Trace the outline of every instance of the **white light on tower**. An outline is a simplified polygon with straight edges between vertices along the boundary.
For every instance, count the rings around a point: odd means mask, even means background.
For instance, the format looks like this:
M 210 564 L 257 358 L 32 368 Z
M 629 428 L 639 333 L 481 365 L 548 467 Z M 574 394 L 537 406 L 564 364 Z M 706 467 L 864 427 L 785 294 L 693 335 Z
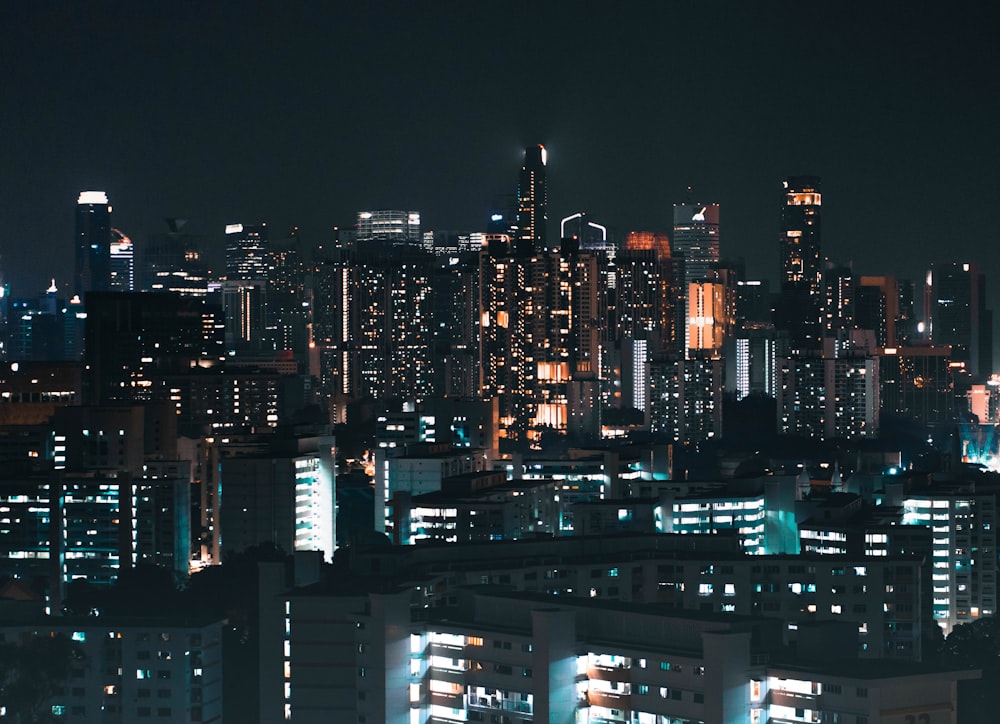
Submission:
M 108 198 L 106 192 L 100 191 L 84 191 L 79 194 L 78 201 L 78 205 L 93 205 L 98 204 L 103 205 L 108 203 Z

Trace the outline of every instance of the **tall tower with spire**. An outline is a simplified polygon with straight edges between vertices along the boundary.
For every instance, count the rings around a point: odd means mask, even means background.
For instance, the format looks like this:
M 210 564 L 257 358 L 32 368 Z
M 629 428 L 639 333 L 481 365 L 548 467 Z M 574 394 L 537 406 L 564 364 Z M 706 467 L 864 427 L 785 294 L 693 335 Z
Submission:
M 547 248 L 547 201 L 546 178 L 547 151 L 541 143 L 536 146 L 526 147 L 524 160 L 520 173 L 517 191 L 517 216 L 516 249 L 518 254 L 529 255 L 535 251 Z
M 787 178 L 783 183 L 783 200 L 781 208 L 781 227 L 779 241 L 781 300 L 777 322 L 779 328 L 789 330 L 794 348 L 817 348 L 821 345 L 822 275 L 821 252 L 821 218 L 822 200 L 820 178 L 815 176 L 796 176 Z

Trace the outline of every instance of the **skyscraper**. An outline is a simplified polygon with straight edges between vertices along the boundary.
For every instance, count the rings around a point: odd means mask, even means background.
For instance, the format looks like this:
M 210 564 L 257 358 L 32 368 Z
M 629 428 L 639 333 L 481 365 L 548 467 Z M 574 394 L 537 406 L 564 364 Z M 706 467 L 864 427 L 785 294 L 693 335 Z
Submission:
M 186 230 L 187 220 L 178 218 L 166 218 L 167 231 L 154 236 L 150 245 L 146 247 L 142 256 L 143 262 L 143 291 L 172 291 L 187 296 L 206 296 L 208 269 L 203 252 L 205 241 L 204 237 L 191 234 Z
M 225 227 L 226 239 L 226 279 L 232 281 L 265 280 L 267 276 L 267 224 L 254 225 L 230 224 Z
M 202 299 L 171 294 L 117 293 L 94 293 L 86 302 L 85 337 L 87 341 L 84 360 L 87 366 L 85 402 L 98 405 L 128 401 L 141 401 L 174 399 L 164 380 L 167 375 L 188 373 L 196 367 L 211 367 L 219 364 L 224 357 L 220 310 Z
M 814 349 L 820 347 L 822 296 L 821 234 L 821 207 L 820 178 L 815 176 L 794 176 L 784 180 L 779 245 L 781 297 L 777 312 L 777 326 L 790 332 L 793 347 Z
M 713 264 L 718 263 L 720 258 L 719 235 L 719 204 L 701 204 L 687 202 L 673 205 L 673 237 L 672 250 L 674 255 L 681 258 L 685 265 L 684 287 L 693 282 L 703 281 L 709 278 L 709 271 Z
M 420 214 L 415 211 L 393 210 L 376 210 L 358 212 L 357 231 L 357 243 L 362 244 L 375 241 L 386 242 L 394 246 L 404 246 L 421 247 L 421 241 L 420 229 L 421 221 Z
M 547 152 L 543 145 L 526 147 L 524 162 L 520 173 L 517 194 L 517 213 L 516 252 L 520 255 L 530 254 L 535 250 L 545 250 L 547 241 L 547 202 L 546 179 Z
M 680 272 L 672 257 L 668 239 L 665 234 L 631 231 L 627 236 L 616 263 L 617 278 L 614 293 L 614 321 L 608 326 L 612 338 L 608 346 L 608 356 L 614 360 L 608 376 L 615 375 L 620 396 L 613 399 L 616 406 L 630 407 L 645 413 L 649 390 L 648 363 L 678 351 L 679 316 L 684 310 L 683 286 L 678 280 Z
M 928 276 L 930 308 L 928 315 L 931 321 L 931 339 L 937 345 L 951 345 L 953 352 L 953 360 L 967 362 L 967 369 L 975 376 L 989 376 L 992 372 L 992 312 L 986 308 L 985 276 L 975 263 L 934 263 Z
M 600 381 L 598 268 L 597 255 L 580 251 L 572 244 L 528 257 L 521 256 L 497 243 L 480 253 L 480 395 L 499 398 L 501 435 L 507 442 L 539 447 L 543 431 L 583 438 L 596 437 L 599 432 L 598 386 Z
M 108 203 L 107 193 L 100 191 L 84 191 L 79 194 L 76 211 L 75 234 L 75 292 L 81 295 L 89 291 L 110 291 L 111 264 L 110 257 L 111 236 L 110 217 L 112 208 Z
M 117 229 L 112 228 L 109 258 L 109 277 L 108 288 L 112 291 L 129 292 L 134 291 L 134 246 L 129 238 Z

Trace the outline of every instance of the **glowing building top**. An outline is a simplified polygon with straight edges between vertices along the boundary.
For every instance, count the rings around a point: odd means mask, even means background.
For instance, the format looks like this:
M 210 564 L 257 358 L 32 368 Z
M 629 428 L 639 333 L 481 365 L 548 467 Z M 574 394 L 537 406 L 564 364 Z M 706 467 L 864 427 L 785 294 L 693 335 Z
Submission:
M 520 173 L 517 194 L 517 227 L 516 236 L 518 253 L 531 254 L 534 250 L 546 248 L 547 202 L 546 177 L 547 151 L 542 144 L 526 147 L 523 165 Z

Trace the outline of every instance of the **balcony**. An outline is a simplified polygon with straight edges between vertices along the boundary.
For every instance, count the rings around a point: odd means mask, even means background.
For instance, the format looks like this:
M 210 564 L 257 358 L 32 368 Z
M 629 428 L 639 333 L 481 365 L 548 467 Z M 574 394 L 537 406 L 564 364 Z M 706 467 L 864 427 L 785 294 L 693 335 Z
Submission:
M 814 710 L 819 708 L 819 699 L 818 695 L 812 694 L 804 694 L 796 692 L 771 689 L 769 693 L 769 700 L 771 704 L 783 706 L 795 709 L 810 709 Z
M 587 670 L 587 678 L 593 680 L 597 680 L 613 682 L 629 682 L 631 679 L 631 669 L 623 667 L 591 666 Z
M 587 701 L 589 706 L 598 706 L 613 709 L 626 710 L 631 708 L 630 701 L 630 695 L 610 692 L 599 692 L 591 690 L 587 694 Z
M 467 698 L 469 708 L 485 709 L 493 711 L 507 711 L 516 713 L 532 715 L 532 706 L 529 702 L 508 700 L 491 697 L 485 697 L 470 695 Z

